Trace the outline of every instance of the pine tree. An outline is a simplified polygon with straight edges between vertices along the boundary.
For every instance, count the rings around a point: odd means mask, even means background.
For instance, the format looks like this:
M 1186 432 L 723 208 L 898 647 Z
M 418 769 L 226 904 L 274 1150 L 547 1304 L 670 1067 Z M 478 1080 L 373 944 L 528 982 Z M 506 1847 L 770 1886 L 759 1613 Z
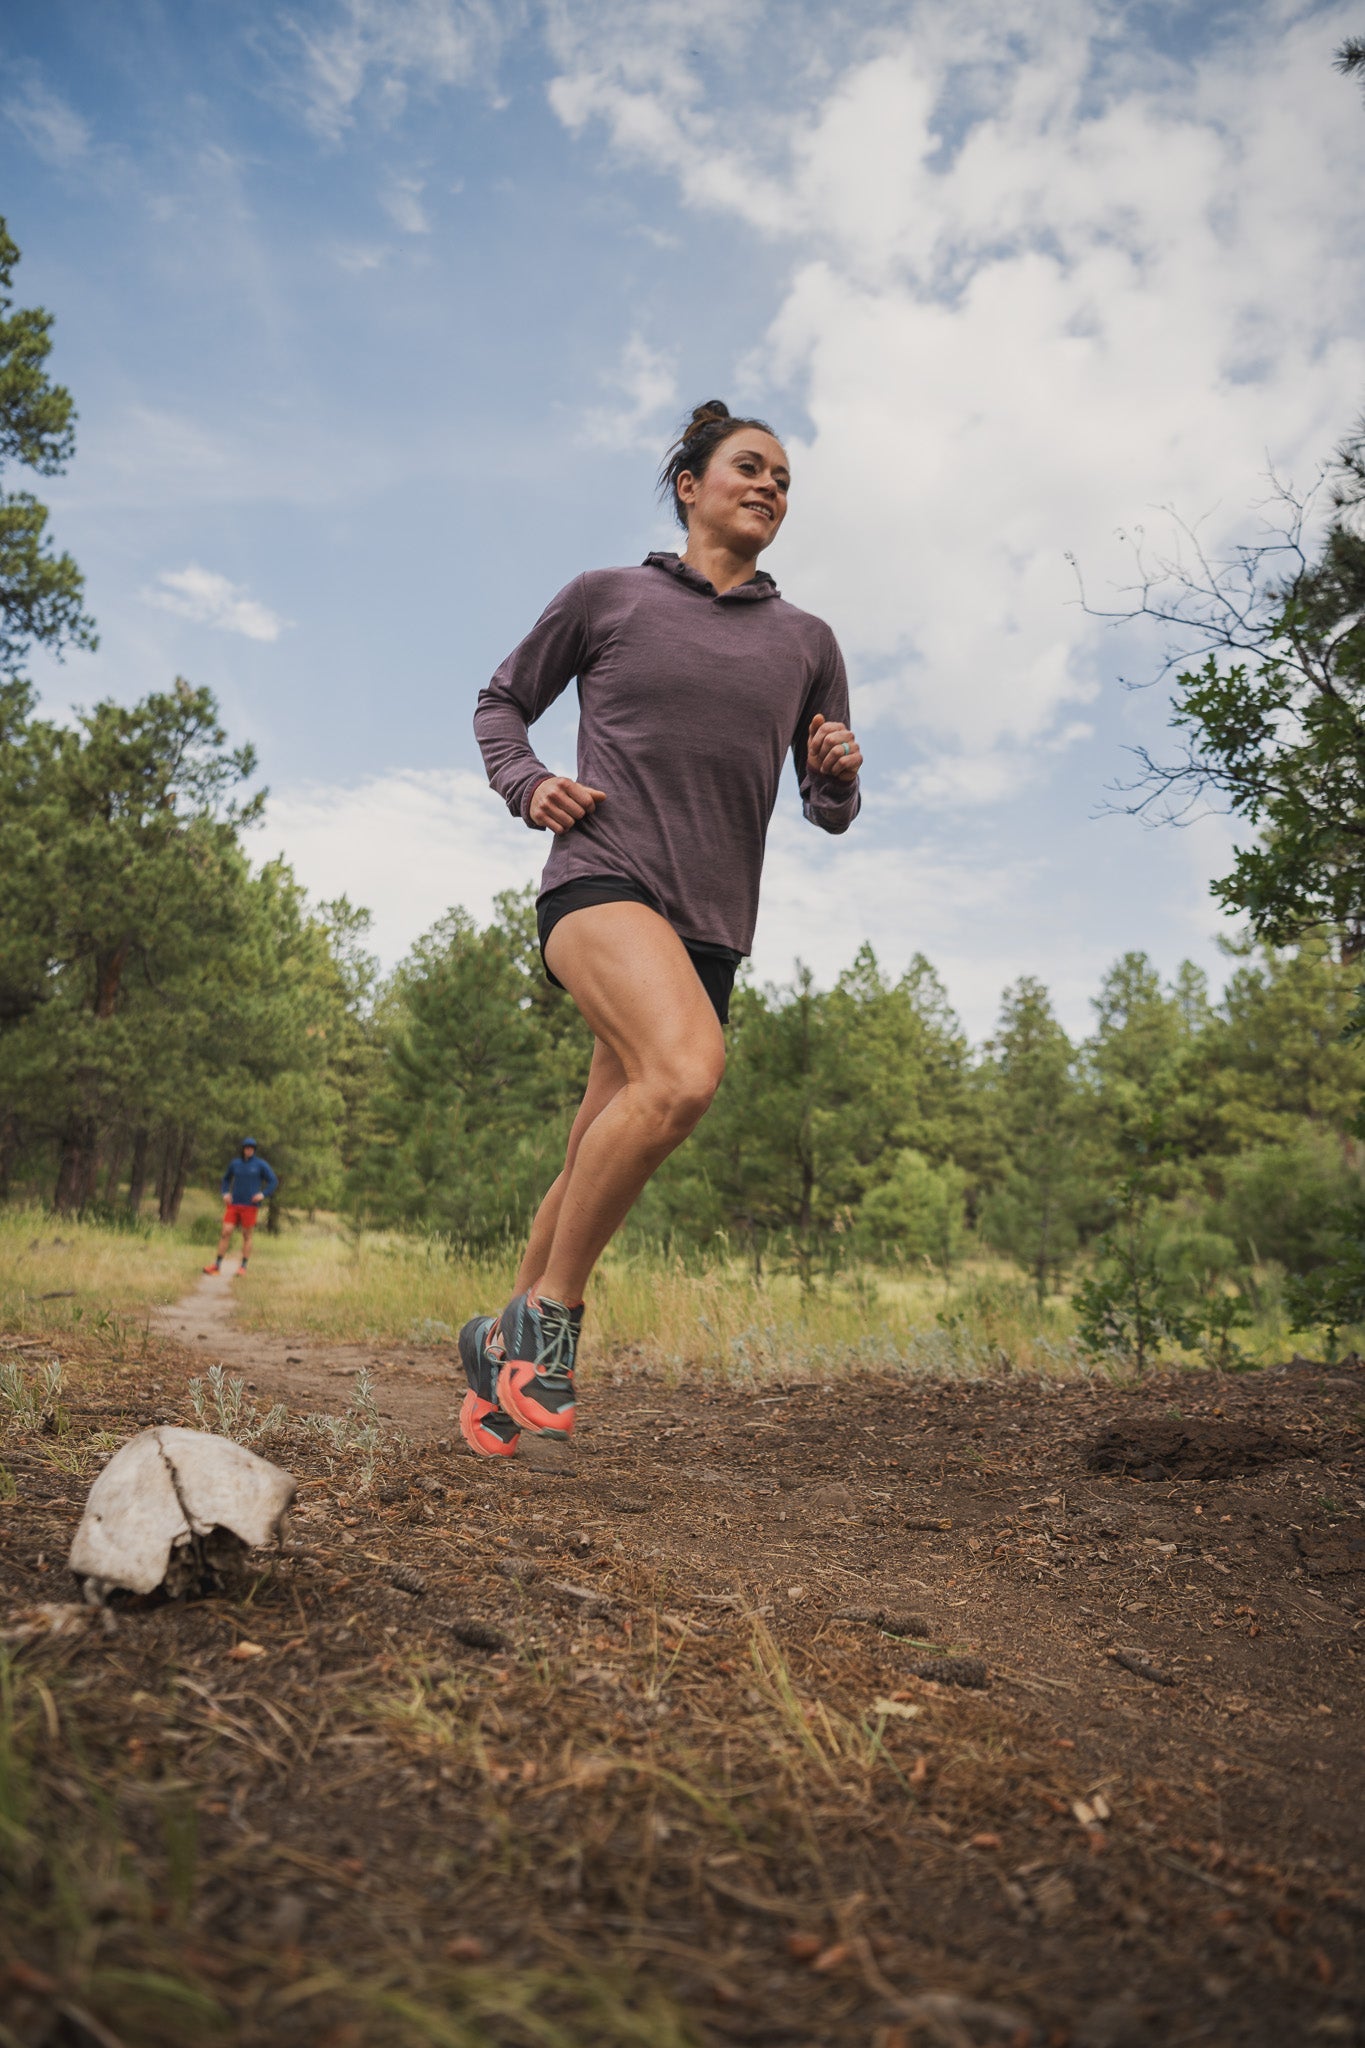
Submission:
M 71 555 L 56 553 L 46 532 L 47 510 L 30 492 L 0 490 L 0 683 L 17 675 L 28 647 L 36 643 L 59 655 L 68 645 L 92 649 L 96 644 L 93 621 L 82 611 L 83 579 Z M 15 462 L 44 477 L 61 474 L 74 451 L 74 405 L 69 391 L 51 381 L 45 366 L 51 349 L 52 315 L 40 308 L 16 308 L 12 292 L 13 274 L 21 254 L 0 218 L 0 469 Z
M 1088 1100 L 1076 1070 L 1076 1054 L 1054 1013 L 1045 987 L 1026 976 L 1004 994 L 997 1031 L 989 1049 L 981 1110 L 992 1119 L 1005 1148 L 1004 1172 L 982 1207 L 985 1237 L 1007 1252 L 1031 1274 L 1040 1306 L 1075 1254 L 1085 1213 L 1095 1202 L 1087 1183 L 1086 1135 Z

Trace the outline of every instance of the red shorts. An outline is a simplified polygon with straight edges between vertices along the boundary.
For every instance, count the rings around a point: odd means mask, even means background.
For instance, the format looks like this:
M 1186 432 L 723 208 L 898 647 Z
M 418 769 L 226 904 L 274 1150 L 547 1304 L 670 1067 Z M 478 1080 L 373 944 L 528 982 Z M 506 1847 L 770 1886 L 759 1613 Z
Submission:
M 254 1204 L 236 1205 L 229 1203 L 225 1206 L 223 1222 L 225 1228 L 239 1227 L 245 1231 L 253 1230 L 259 1219 L 259 1206 Z

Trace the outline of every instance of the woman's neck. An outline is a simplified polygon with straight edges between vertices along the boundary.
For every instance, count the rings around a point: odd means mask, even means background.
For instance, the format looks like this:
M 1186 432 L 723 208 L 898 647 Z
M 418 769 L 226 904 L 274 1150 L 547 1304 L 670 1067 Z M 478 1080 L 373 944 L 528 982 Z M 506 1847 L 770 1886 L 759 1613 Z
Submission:
M 709 580 L 719 595 L 753 579 L 757 569 L 757 556 L 742 557 L 731 548 L 702 536 L 689 536 L 687 546 L 681 558 L 687 565 Z

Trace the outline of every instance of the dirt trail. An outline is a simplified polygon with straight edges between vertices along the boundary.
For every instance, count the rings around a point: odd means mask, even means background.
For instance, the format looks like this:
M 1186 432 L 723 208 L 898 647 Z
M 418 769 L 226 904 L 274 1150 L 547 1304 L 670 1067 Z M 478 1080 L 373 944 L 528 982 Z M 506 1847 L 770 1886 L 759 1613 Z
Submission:
M 226 1273 L 201 1275 L 192 1291 L 172 1306 L 152 1312 L 151 1330 L 197 1352 L 206 1366 L 217 1362 L 243 1377 L 252 1392 L 300 1411 L 341 1412 L 348 1404 L 357 1370 L 367 1367 L 375 1381 L 380 1414 L 418 1440 L 450 1436 L 465 1382 L 455 1346 L 436 1347 L 411 1357 L 400 1347 L 377 1350 L 367 1345 L 285 1338 L 235 1327 L 238 1284 Z

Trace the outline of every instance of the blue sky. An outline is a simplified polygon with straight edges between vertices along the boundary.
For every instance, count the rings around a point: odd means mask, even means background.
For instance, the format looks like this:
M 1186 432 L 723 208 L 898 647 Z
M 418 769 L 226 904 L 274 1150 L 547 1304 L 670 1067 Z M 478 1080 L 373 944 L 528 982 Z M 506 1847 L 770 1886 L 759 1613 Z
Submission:
M 846 649 L 869 770 L 864 817 L 842 843 L 804 828 L 789 787 L 775 822 L 754 964 L 782 979 L 799 953 L 828 980 L 867 936 L 892 970 L 925 951 L 978 1035 L 1014 976 L 1040 973 L 1076 1030 L 1103 969 L 1127 947 L 1222 970 L 1207 883 L 1229 845 L 1225 822 L 1158 835 L 1097 811 L 1131 741 L 1161 734 L 1162 694 L 1125 695 L 1115 677 L 1154 673 L 1158 647 L 1101 630 L 1076 606 L 1068 550 L 1101 595 L 1131 573 L 1125 531 L 1164 546 L 1170 506 L 1219 547 L 1252 530 L 1269 466 L 1305 485 L 1365 399 L 1365 110 L 1329 62 L 1358 9 L 1286 4 L 1124 6 L 1087 0 L 864 0 L 853 6 L 702 0 L 300 0 L 293 6 L 190 0 L 47 0 L 0 23 L 0 209 L 23 250 L 19 296 L 57 315 L 55 366 L 80 408 L 77 460 L 47 491 L 57 536 L 85 568 L 101 650 L 33 669 L 50 707 L 140 694 L 181 673 L 216 690 L 233 737 L 254 740 L 273 796 L 259 852 L 286 851 L 311 889 L 370 904 L 387 961 L 453 901 L 486 915 L 495 889 L 534 878 L 546 849 L 484 789 L 468 721 L 476 691 L 554 591 L 576 571 L 672 543 L 651 480 L 679 414 L 712 393 L 771 417 L 794 457 L 793 512 L 768 562 L 790 598 L 830 618 Z M 572 765 L 569 710 L 541 727 L 546 758 Z

